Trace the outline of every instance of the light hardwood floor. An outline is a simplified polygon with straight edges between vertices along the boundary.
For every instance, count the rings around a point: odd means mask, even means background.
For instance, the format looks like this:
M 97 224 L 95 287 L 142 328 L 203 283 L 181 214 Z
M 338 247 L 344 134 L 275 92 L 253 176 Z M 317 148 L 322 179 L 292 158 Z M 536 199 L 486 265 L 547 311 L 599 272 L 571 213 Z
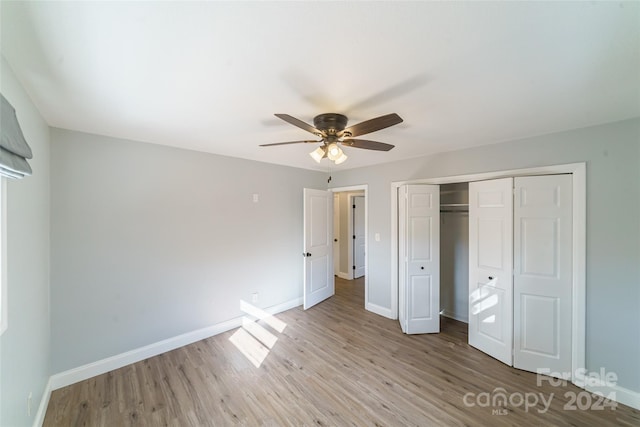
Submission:
M 43 426 L 312 426 L 430 426 L 573 425 L 577 426 L 640 425 L 640 411 L 621 405 L 614 409 L 569 410 L 571 394 L 587 393 L 570 384 L 554 387 L 546 382 L 541 386 L 536 385 L 536 375 L 508 367 L 468 345 L 466 324 L 443 318 L 440 334 L 409 336 L 402 334 L 398 322 L 364 311 L 363 281 L 336 280 L 336 296 L 306 311 L 298 308 L 276 315 L 287 326 L 280 332 L 262 320 L 248 326 L 262 341 L 273 348 L 257 347 L 250 351 L 253 363 L 232 342 L 253 342 L 246 330 L 234 330 L 55 391 L 51 397 Z M 501 387 L 508 398 L 507 404 L 493 406 L 483 398 L 500 392 Z M 542 401 L 527 409 L 519 397 L 533 401 L 533 395 L 551 402 L 547 412 Z M 579 403 L 592 405 L 600 400 L 594 395 L 584 394 Z

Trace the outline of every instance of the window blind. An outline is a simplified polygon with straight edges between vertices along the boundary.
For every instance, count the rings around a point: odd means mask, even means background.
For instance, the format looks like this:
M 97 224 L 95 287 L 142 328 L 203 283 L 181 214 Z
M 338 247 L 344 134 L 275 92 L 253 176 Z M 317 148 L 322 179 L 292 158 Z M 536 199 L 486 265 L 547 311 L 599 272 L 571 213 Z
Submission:
M 0 122 L 0 175 L 10 178 L 19 179 L 32 174 L 32 170 L 27 160 L 33 157 L 31 149 L 25 139 L 17 119 L 16 112 L 12 105 L 8 102 L 4 96 L 0 94 L 1 99 Z

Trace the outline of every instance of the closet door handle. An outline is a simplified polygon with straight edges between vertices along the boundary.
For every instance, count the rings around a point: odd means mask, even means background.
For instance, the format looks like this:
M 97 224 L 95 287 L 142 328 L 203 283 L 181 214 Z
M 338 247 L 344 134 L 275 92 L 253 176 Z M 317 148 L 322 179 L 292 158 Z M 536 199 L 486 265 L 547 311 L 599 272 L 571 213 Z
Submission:
M 488 278 L 489 280 L 493 280 L 493 276 L 489 276 Z

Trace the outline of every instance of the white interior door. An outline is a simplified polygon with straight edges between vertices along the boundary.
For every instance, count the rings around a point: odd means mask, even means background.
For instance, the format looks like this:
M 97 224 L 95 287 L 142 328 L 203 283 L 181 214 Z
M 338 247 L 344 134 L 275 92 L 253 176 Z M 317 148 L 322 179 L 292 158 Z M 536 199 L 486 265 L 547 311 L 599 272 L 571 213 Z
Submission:
M 513 335 L 513 177 L 495 180 L 474 182 L 469 183 L 469 319 L 468 334 L 469 344 L 507 364 L 512 366 Z
M 332 192 L 304 188 L 304 206 L 303 210 L 304 222 L 304 273 L 303 306 L 305 310 L 322 301 L 334 295 L 333 256 L 332 252 L 333 238 L 333 228 L 332 224 L 333 214 L 333 196 Z
M 440 224 L 440 193 L 438 185 L 404 185 L 399 188 L 399 290 L 399 317 L 402 329 L 406 334 L 435 333 L 440 332 L 440 260 L 439 256 Z
M 572 280 L 572 175 L 549 175 L 515 178 L 514 235 L 515 258 L 514 263 L 514 367 L 534 372 L 546 368 L 551 372 L 572 373 L 571 354 Z
M 353 243 L 354 279 L 364 276 L 365 272 L 365 249 L 366 245 L 365 226 L 365 196 L 355 196 L 353 199 Z

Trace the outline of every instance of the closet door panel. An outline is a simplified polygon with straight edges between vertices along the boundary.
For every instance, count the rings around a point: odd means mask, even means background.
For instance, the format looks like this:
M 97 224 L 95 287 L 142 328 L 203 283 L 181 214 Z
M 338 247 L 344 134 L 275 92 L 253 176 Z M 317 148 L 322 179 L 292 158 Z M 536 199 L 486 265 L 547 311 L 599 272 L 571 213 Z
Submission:
M 572 175 L 549 175 L 515 178 L 514 235 L 515 258 L 514 264 L 514 366 L 524 370 L 554 372 L 559 376 L 571 373 L 572 239 Z
M 429 333 L 438 333 L 440 329 L 440 258 L 439 254 L 440 244 L 440 220 L 439 185 L 406 185 L 399 188 L 399 256 L 401 263 L 399 274 L 399 317 L 403 332 L 410 334 Z
M 475 347 L 508 365 L 512 365 L 513 301 L 512 267 L 513 263 L 513 177 L 487 181 L 473 182 L 469 184 L 469 344 Z

